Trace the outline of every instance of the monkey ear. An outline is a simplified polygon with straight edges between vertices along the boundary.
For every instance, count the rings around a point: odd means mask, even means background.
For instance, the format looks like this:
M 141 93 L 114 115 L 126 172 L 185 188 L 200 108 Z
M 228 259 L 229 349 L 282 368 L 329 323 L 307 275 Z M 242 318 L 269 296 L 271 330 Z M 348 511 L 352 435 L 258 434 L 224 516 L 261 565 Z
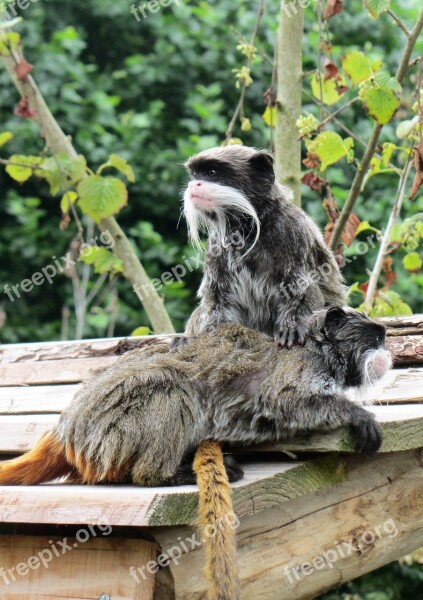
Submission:
M 275 180 L 274 166 L 274 162 L 273 157 L 269 152 L 264 150 L 256 152 L 249 160 L 249 162 L 253 167 L 253 168 L 262 174 L 271 179 L 271 183 L 273 184 Z
M 325 320 L 325 328 L 336 327 L 340 327 L 347 319 L 347 315 L 342 307 L 333 306 L 328 308 L 326 313 Z

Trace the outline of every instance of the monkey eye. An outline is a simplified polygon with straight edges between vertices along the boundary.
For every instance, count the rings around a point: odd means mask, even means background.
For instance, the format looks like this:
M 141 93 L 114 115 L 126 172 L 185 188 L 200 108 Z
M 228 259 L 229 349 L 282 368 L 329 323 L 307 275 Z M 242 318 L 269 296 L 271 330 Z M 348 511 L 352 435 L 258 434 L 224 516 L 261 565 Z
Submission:
M 210 176 L 215 176 L 217 173 L 218 172 L 214 169 L 210 169 L 207 171 L 207 175 Z

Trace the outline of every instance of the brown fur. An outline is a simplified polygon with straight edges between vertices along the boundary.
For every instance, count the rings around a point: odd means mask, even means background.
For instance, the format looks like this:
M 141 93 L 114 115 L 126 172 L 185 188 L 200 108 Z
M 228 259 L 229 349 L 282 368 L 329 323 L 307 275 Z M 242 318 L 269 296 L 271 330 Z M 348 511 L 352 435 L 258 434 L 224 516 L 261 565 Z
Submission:
M 18 458 L 0 463 L 0 485 L 32 485 L 55 479 L 62 476 L 67 475 L 73 470 L 71 464 L 67 461 L 64 447 L 54 432 L 50 431 L 41 436 L 32 450 Z
M 240 592 L 236 548 L 235 531 L 227 525 L 227 516 L 233 514 L 232 501 L 232 492 L 223 462 L 223 454 L 219 443 L 211 440 L 206 440 L 199 445 L 196 452 L 193 468 L 196 474 L 199 488 L 199 510 L 198 525 L 202 536 L 205 540 L 206 564 L 205 573 L 210 585 L 208 596 L 209 600 L 238 600 Z M 216 534 L 212 537 L 206 535 L 210 528 L 214 526 Z

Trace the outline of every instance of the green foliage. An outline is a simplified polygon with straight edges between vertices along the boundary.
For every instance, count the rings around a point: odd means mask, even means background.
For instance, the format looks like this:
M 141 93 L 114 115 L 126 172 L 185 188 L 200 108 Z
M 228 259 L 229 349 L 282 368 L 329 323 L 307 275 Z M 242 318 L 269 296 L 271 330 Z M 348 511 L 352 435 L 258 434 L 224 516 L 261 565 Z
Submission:
M 353 152 L 354 140 L 350 137 L 343 139 L 336 133 L 331 131 L 321 132 L 314 140 L 308 142 L 307 147 L 310 152 L 317 155 L 321 162 L 321 170 L 323 171 L 329 166 L 340 160 L 341 158 L 346 157 L 348 161 L 351 161 L 354 155 Z
M 121 180 L 110 176 L 105 177 L 98 175 L 90 175 L 78 184 L 77 190 L 79 198 L 78 203 L 84 213 L 93 218 L 96 223 L 119 212 L 121 208 L 127 204 L 127 189 Z
M 121 259 L 114 255 L 104 247 L 86 246 L 83 253 L 81 253 L 81 260 L 86 263 L 94 266 L 94 272 L 100 274 L 109 273 L 114 274 L 123 272 L 123 265 Z

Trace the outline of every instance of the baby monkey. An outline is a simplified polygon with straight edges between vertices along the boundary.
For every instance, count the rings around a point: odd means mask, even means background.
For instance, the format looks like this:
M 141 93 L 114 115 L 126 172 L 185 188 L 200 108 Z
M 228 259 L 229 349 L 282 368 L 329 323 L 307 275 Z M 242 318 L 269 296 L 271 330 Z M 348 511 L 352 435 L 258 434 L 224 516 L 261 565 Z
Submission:
M 192 244 L 200 247 L 200 231 L 208 233 L 203 278 L 199 291 L 200 303 L 187 324 L 186 335 L 192 335 L 211 330 L 223 323 L 237 323 L 263 332 L 273 337 L 283 346 L 290 348 L 295 344 L 304 344 L 307 333 L 307 318 L 312 312 L 331 305 L 342 306 L 346 304 L 346 294 L 341 275 L 333 255 L 327 247 L 319 230 L 306 213 L 293 204 L 290 190 L 276 182 L 272 156 L 266 151 L 240 145 L 233 145 L 205 150 L 187 160 L 186 167 L 191 178 L 184 195 L 184 211 Z
M 217 442 L 245 445 L 277 442 L 302 433 L 333 430 L 346 425 L 350 430 L 356 451 L 367 454 L 378 451 L 382 438 L 381 429 L 371 413 L 351 402 L 343 392 L 346 387 L 360 387 L 381 377 L 391 366 L 390 354 L 384 349 L 385 328 L 353 310 L 334 307 L 314 313 L 306 322 L 309 333 L 305 346 L 283 349 L 266 334 L 238 325 L 222 325 L 213 331 L 200 334 L 185 345 L 173 350 L 160 341 L 144 349 L 136 349 L 124 355 L 113 365 L 96 374 L 82 386 L 54 429 L 42 436 L 31 451 L 16 459 L 0 463 L 0 485 L 33 485 L 67 476 L 75 483 L 126 482 L 144 486 L 195 482 L 191 461 L 196 447 L 200 444 L 194 463 L 200 489 L 199 522 L 202 526 L 223 521 L 231 507 L 231 491 Z M 219 529 L 214 539 L 206 539 L 207 572 L 210 583 L 209 598 L 215 600 L 239 600 L 239 588 L 234 531 Z M 234 480 L 243 473 L 232 464 L 228 470 Z

